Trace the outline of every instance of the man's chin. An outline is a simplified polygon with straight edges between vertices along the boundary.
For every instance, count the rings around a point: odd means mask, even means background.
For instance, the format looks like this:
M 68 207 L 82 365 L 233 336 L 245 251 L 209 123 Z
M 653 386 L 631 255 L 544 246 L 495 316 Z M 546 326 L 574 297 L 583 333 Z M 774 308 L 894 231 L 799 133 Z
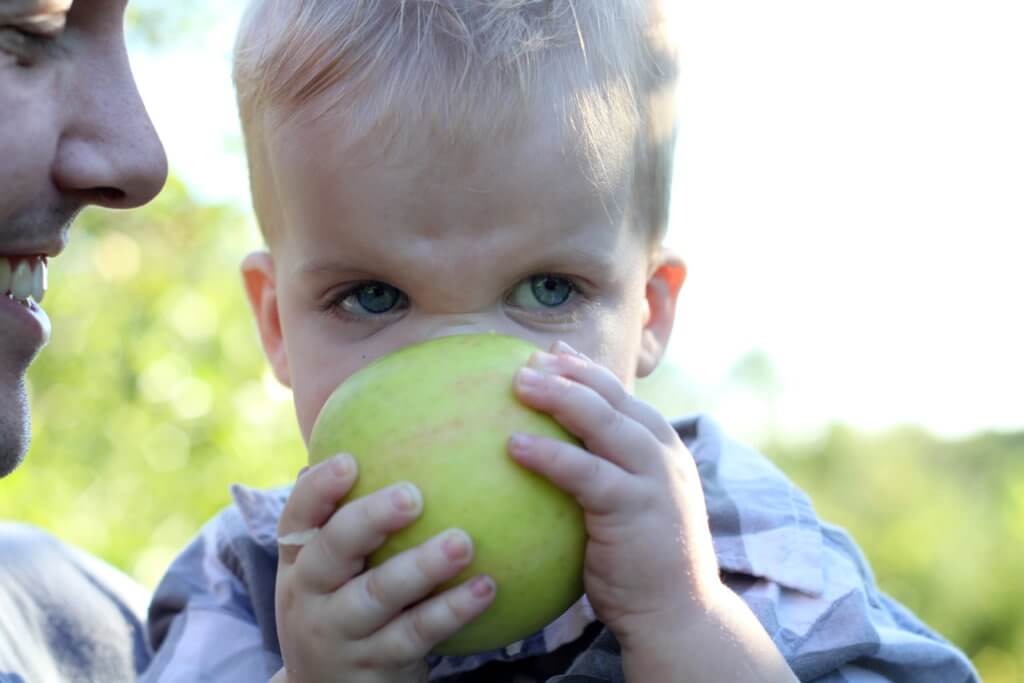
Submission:
M 23 385 L 12 389 L 0 386 L 0 391 L 7 395 L 0 396 L 0 479 L 13 472 L 24 459 L 28 449 L 31 434 L 28 404 Z

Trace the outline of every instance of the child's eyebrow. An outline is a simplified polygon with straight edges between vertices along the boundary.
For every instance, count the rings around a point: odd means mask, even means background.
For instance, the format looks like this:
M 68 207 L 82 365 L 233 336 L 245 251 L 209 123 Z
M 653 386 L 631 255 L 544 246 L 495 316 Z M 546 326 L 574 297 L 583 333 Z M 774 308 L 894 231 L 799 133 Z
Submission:
M 299 263 L 295 272 L 300 276 L 314 276 L 322 274 L 334 274 L 343 272 L 347 274 L 353 274 L 367 276 L 371 275 L 370 270 L 356 262 L 344 259 L 332 254 L 315 255 L 315 253 Z M 365 259 L 361 263 L 366 263 Z
M 609 273 L 615 270 L 618 262 L 614 254 L 590 248 L 572 247 L 561 251 L 543 255 L 543 262 L 549 262 L 552 268 L 571 266 L 586 271 L 600 274 Z
M 596 278 L 607 277 L 616 272 L 621 264 L 621 260 L 616 258 L 615 254 L 598 249 L 574 246 L 567 246 L 566 248 L 533 256 L 525 255 L 514 264 L 505 262 L 506 265 L 522 266 L 517 270 L 535 272 L 557 272 L 565 270 L 577 271 L 582 274 L 589 274 Z M 326 274 L 344 273 L 366 277 L 373 277 L 371 271 L 363 267 L 340 260 L 334 256 L 314 256 L 300 264 L 297 270 L 299 276 L 308 277 Z
M 345 266 L 334 259 L 322 258 L 324 259 L 315 259 L 308 261 L 301 265 L 298 272 L 302 275 L 311 275 L 323 272 L 335 272 L 345 269 Z

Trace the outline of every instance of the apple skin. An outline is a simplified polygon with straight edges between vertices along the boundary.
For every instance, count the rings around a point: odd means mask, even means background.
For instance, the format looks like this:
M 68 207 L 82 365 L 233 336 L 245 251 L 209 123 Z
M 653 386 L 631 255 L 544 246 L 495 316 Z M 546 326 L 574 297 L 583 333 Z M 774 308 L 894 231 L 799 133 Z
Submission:
M 580 443 L 551 417 L 525 406 L 513 393 L 513 376 L 537 348 L 521 339 L 491 333 L 443 337 L 412 345 L 379 359 L 348 378 L 325 403 L 312 430 L 309 447 L 311 465 L 342 452 L 351 454 L 359 463 L 359 478 L 343 503 L 401 481 L 411 481 L 420 489 L 424 500 L 423 514 L 411 525 L 393 535 L 367 561 L 371 567 L 452 527 L 464 529 L 474 541 L 474 561 L 437 593 L 479 574 L 489 574 L 498 586 L 494 601 L 482 615 L 434 650 L 436 654 L 463 655 L 505 646 L 542 629 L 572 605 L 583 593 L 582 570 L 586 538 L 583 512 L 576 500 L 536 474 L 517 465 L 507 453 L 507 438 L 519 431 Z

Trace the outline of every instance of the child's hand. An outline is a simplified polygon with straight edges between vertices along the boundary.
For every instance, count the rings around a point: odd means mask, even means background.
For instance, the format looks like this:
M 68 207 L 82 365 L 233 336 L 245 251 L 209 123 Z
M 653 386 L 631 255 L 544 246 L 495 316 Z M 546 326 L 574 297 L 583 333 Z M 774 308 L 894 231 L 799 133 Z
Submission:
M 424 658 L 429 651 L 478 616 L 493 601 L 494 585 L 488 577 L 477 577 L 436 596 L 424 599 L 441 583 L 453 577 L 471 562 L 473 551 L 469 537 L 461 530 L 450 530 L 365 572 L 365 558 L 383 543 L 389 535 L 413 522 L 422 510 L 421 494 L 410 484 L 399 484 L 337 507 L 356 480 L 356 464 L 352 457 L 341 455 L 319 464 L 299 477 L 279 522 L 280 554 L 276 591 L 277 625 L 286 674 L 274 679 L 300 683 L 325 681 L 364 682 L 426 681 L 427 670 Z M 298 537 L 301 545 L 290 542 Z
M 556 355 L 537 352 L 515 378 L 518 395 L 526 404 L 550 414 L 584 443 L 585 449 L 542 437 L 529 437 L 522 446 L 514 436 L 509 451 L 520 464 L 539 473 L 576 497 L 585 510 L 588 536 L 584 570 L 585 587 L 595 612 L 620 640 L 626 640 L 636 625 L 662 621 L 667 626 L 703 614 L 709 602 L 718 598 L 721 585 L 700 482 L 694 460 L 668 422 L 656 409 L 630 395 L 611 371 L 584 358 L 560 342 Z
M 653 634 L 678 634 L 689 625 L 703 619 L 727 597 L 714 552 L 701 485 L 695 461 L 667 420 L 654 408 L 630 395 L 615 374 L 560 343 L 549 353 L 537 352 L 515 378 L 516 392 L 526 404 L 549 414 L 583 441 L 584 448 L 541 437 L 511 438 L 508 449 L 517 462 L 551 480 L 557 486 L 575 496 L 584 509 L 588 537 L 584 569 L 585 589 L 596 613 L 626 649 Z

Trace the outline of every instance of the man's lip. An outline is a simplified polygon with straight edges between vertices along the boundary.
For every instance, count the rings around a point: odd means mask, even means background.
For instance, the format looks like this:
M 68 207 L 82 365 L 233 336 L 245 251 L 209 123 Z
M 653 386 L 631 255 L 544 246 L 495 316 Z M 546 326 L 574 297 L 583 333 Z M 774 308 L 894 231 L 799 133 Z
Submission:
M 0 299 L 0 317 L 5 318 L 4 326 L 11 320 L 16 326 L 15 330 L 19 329 L 23 332 L 19 337 L 32 348 L 39 348 L 48 341 L 51 331 L 51 327 L 49 319 L 42 307 L 32 302 L 27 306 L 3 295 Z

